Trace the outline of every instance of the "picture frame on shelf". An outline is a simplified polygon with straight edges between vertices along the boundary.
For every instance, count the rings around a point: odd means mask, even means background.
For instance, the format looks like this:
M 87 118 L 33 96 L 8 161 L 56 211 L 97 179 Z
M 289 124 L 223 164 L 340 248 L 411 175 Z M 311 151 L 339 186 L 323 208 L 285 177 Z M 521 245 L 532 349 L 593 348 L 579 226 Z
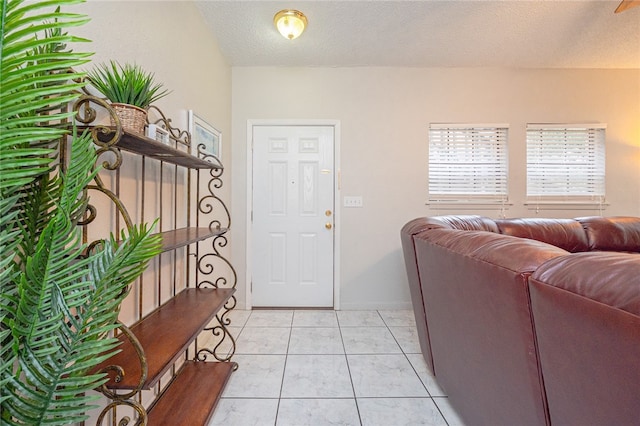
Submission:
M 222 133 L 217 129 L 192 110 L 188 110 L 188 125 L 191 136 L 191 141 L 190 154 L 196 157 L 205 159 L 212 156 L 219 160 L 221 159 Z
M 168 131 L 160 126 L 155 124 L 148 124 L 146 130 L 146 136 L 149 138 L 157 141 L 164 144 L 169 145 L 171 144 L 170 136 Z

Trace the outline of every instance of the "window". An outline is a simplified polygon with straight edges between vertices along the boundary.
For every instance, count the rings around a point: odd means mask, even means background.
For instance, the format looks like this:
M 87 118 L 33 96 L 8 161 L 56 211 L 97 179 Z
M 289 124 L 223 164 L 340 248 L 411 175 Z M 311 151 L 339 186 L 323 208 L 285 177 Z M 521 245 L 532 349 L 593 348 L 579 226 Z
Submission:
M 603 203 L 605 194 L 605 125 L 581 124 L 528 124 L 526 133 L 527 145 L 527 198 L 528 202 L 591 203 Z
M 429 130 L 429 165 L 428 200 L 434 203 L 461 202 L 486 204 L 507 202 L 507 147 L 508 125 L 444 124 L 431 124 Z

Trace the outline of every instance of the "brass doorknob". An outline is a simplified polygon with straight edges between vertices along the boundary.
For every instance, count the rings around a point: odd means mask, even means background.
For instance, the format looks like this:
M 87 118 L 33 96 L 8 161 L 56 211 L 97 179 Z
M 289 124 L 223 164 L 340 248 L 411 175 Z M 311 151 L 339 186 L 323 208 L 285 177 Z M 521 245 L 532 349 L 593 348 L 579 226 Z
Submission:
M 325 227 L 326 229 L 331 230 L 332 228 L 332 223 L 328 222 L 325 225 Z

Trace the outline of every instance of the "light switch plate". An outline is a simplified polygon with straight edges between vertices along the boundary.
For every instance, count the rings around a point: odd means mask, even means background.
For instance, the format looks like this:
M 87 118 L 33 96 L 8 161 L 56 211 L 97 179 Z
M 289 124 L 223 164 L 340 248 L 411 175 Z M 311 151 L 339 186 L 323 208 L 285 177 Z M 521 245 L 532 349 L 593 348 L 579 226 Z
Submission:
M 362 196 L 345 196 L 344 199 L 343 203 L 344 207 L 353 208 L 361 208 L 363 205 L 363 200 Z

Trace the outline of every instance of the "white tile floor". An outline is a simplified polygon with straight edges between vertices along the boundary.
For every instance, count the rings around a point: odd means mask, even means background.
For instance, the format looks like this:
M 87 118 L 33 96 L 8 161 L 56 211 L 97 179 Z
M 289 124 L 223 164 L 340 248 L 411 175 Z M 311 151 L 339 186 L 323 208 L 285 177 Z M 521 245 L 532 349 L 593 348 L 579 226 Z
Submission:
M 415 426 L 420 425 L 463 425 L 449 404 L 447 398 L 429 373 L 420 351 L 412 311 L 265 310 L 245 311 L 231 311 L 231 331 L 236 338 L 237 344 L 233 360 L 239 363 L 239 369 L 232 376 L 223 394 L 209 426 L 290 425 L 300 426 L 345 425 Z

